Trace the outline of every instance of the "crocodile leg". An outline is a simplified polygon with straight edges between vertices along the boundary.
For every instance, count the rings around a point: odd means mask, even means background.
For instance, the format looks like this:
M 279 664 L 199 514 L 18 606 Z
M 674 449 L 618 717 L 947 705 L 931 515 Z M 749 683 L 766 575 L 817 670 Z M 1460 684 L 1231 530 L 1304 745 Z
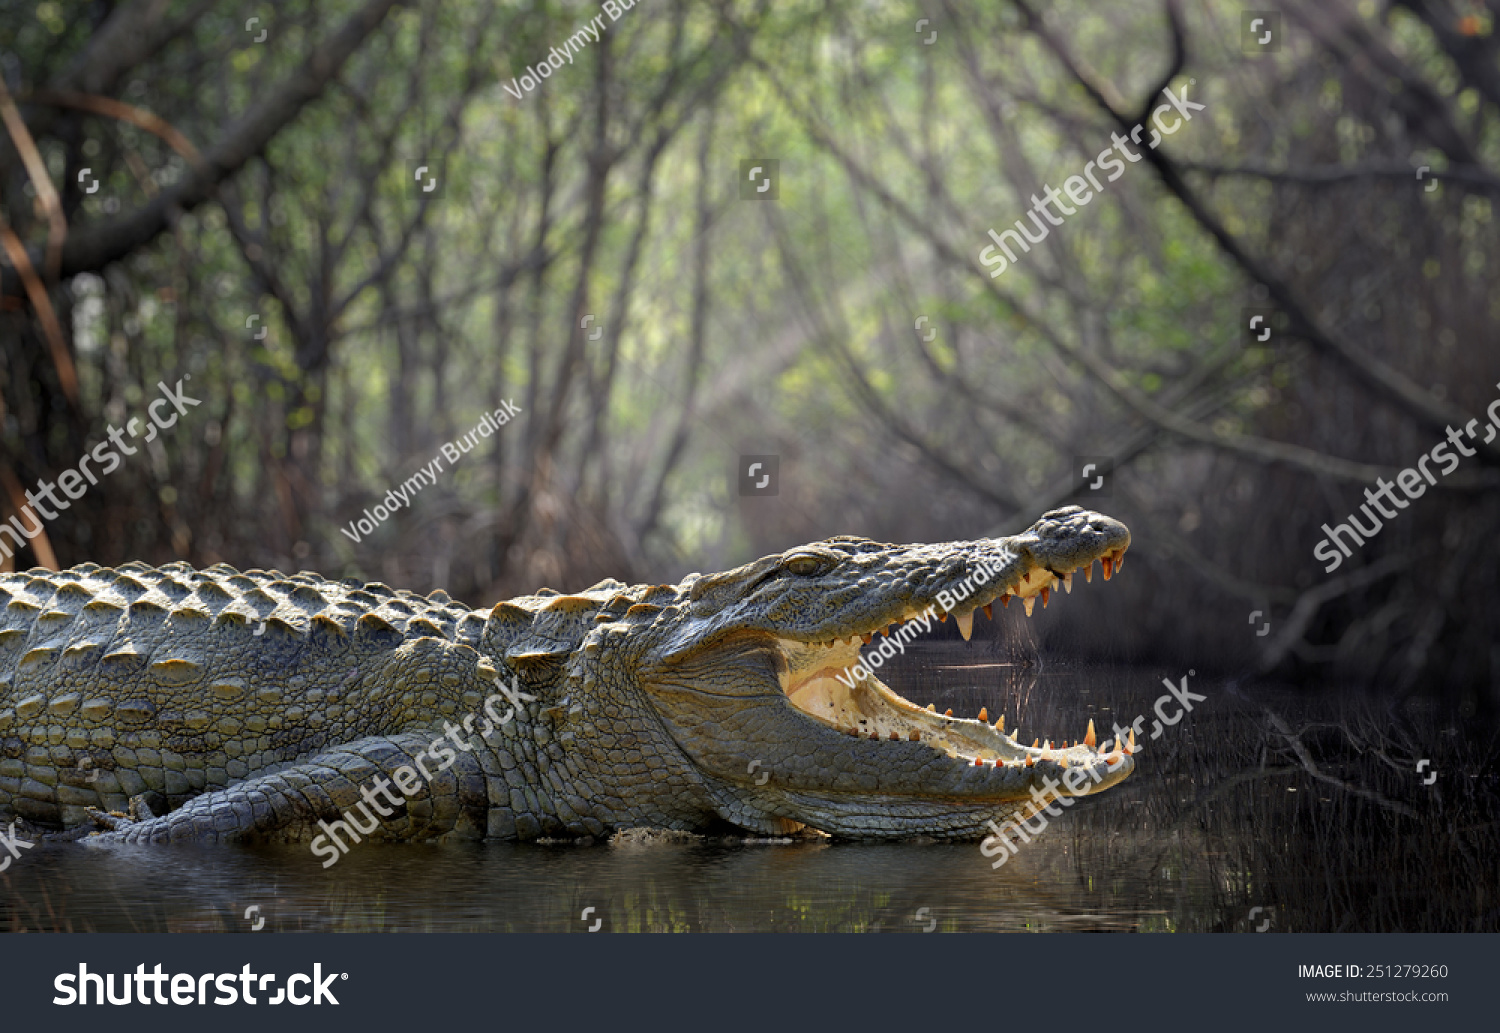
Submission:
M 486 822 L 487 794 L 481 766 L 468 754 L 460 752 L 447 770 L 440 770 L 431 756 L 418 756 L 427 749 L 430 733 L 364 738 L 285 767 L 194 798 L 167 815 L 131 820 L 90 809 L 96 823 L 109 830 L 84 840 L 88 844 L 198 842 L 299 842 L 325 837 L 331 827 L 345 847 L 366 839 L 405 840 L 433 838 L 450 833 L 481 839 Z M 326 856 L 337 853 L 331 845 L 319 852 Z

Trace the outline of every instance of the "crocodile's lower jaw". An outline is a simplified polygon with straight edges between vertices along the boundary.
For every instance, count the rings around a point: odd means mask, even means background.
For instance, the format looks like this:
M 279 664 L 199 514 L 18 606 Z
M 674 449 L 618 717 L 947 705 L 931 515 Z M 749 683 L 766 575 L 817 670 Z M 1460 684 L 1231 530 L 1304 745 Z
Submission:
M 836 646 L 830 651 L 842 654 L 799 681 L 785 685 L 787 698 L 800 713 L 852 737 L 872 740 L 921 742 L 958 761 L 1000 767 L 1033 766 L 1041 760 L 1063 765 L 1103 766 L 1111 775 L 1119 774 L 1118 764 L 1129 764 L 1133 744 L 1106 743 L 1104 750 L 1098 749 L 1092 721 L 1082 740 L 1054 748 L 1052 742 L 1026 747 L 1004 731 L 1002 718 L 992 725 L 982 718 L 964 719 L 922 708 L 905 699 L 874 675 L 856 679 L 852 673 L 859 649 Z M 784 650 L 802 651 L 803 644 L 778 640 Z

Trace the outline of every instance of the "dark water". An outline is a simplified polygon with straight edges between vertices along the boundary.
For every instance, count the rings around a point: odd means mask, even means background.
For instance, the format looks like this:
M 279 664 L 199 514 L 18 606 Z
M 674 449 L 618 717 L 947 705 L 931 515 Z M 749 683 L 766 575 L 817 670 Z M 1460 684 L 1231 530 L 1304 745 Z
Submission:
M 586 846 L 475 844 L 361 846 L 328 871 L 304 848 L 109 848 L 40 843 L 0 873 L 0 930 L 130 931 L 289 931 L 584 931 L 599 921 L 602 931 L 1253 931 L 1500 931 L 1500 831 L 1494 734 L 1468 723 L 1410 711 L 1395 722 L 1371 703 L 1333 694 L 1312 698 L 1190 675 L 1193 710 L 1151 742 L 1152 704 L 1188 671 L 1017 664 L 984 643 L 920 645 L 884 677 L 907 697 L 970 717 L 983 705 L 1031 738 L 1078 739 L 1092 716 L 1103 739 L 1111 725 L 1146 715 L 1139 767 L 1125 784 L 1067 809 L 997 870 L 976 844 L 755 842 L 690 839 Z

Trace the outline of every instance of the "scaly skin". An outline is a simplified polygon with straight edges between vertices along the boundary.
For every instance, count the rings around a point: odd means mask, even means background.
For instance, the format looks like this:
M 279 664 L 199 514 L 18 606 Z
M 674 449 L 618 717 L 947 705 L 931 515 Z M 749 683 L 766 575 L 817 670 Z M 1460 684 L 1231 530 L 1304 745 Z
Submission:
M 966 638 L 974 610 L 1010 594 L 1030 605 L 1075 569 L 1118 563 L 1131 539 L 1123 524 L 1072 506 L 1049 513 L 1020 536 L 936 545 L 888 545 L 842 536 L 675 585 L 628 587 L 610 580 L 571 596 L 545 590 L 482 611 L 373 584 L 179 564 L 0 575 L 0 813 L 51 828 L 105 827 L 91 842 L 312 840 L 347 811 L 379 823 L 368 839 L 595 837 L 622 827 L 785 833 L 806 826 L 845 838 L 972 838 L 1031 805 L 1031 789 L 1080 767 L 1078 796 L 1116 784 L 1134 768 L 1127 744 L 1098 751 L 1092 738 L 1066 749 L 1027 748 L 980 720 L 951 718 L 911 705 L 873 677 L 847 686 L 835 676 L 858 660 L 861 639 L 958 594 L 967 577 L 972 593 L 952 609 Z M 405 766 L 428 775 L 413 792 L 371 797 L 371 786 Z M 495 695 L 503 680 L 521 704 Z

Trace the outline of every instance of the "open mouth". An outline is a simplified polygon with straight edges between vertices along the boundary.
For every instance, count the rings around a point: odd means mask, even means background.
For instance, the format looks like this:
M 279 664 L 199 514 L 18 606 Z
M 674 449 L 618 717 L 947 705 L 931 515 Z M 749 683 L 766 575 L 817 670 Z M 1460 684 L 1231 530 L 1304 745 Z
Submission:
M 920 742 L 961 764 L 1005 770 L 1050 765 L 1063 769 L 1078 766 L 1116 776 L 1134 750 L 1134 731 L 1126 741 L 1098 742 L 1092 719 L 1082 737 L 1074 742 L 1036 739 L 1029 747 L 1016 739 L 1016 729 L 1006 731 L 1003 714 L 992 725 L 984 708 L 976 718 L 959 718 L 911 703 L 882 682 L 862 655 L 863 647 L 891 638 L 902 647 L 950 616 L 934 598 L 840 639 L 807 642 L 778 637 L 777 641 L 787 665 L 781 681 L 787 698 L 798 711 L 815 721 L 855 738 L 897 742 Z M 1046 606 L 1052 592 L 1059 587 L 1070 594 L 1077 567 L 1068 570 L 1032 569 L 1009 584 L 981 584 L 951 610 L 965 641 L 970 638 L 976 611 L 993 620 L 993 605 L 1020 598 L 1029 618 L 1039 597 Z M 1098 559 L 1106 581 L 1120 568 L 1125 548 Z M 1086 581 L 1092 582 L 1093 560 L 1081 568 Z

